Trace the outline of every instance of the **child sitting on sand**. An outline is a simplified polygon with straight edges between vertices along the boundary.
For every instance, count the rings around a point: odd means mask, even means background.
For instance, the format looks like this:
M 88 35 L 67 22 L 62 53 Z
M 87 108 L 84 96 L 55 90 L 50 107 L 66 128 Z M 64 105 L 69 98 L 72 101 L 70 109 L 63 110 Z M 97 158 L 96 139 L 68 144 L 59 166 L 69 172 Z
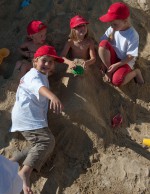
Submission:
M 135 60 L 138 55 L 139 37 L 138 33 L 136 31 L 131 25 L 129 15 L 130 17 L 129 7 L 128 9 L 127 5 L 121 2 L 118 2 L 113 4 L 109 7 L 107 14 L 104 15 L 99 18 L 100 21 L 105 22 L 110 22 L 110 26 L 102 37 L 99 46 L 99 55 L 103 63 L 104 64 L 102 69 L 105 74 L 105 78 L 109 81 L 112 82 L 113 85 L 118 86 L 124 85 L 131 81 L 134 77 L 136 81 L 136 82 L 143 85 L 144 81 L 141 72 L 139 69 L 134 69 Z
M 23 58 L 23 60 L 17 61 L 15 69 L 20 70 L 20 77 L 21 77 L 32 68 L 32 61 L 35 51 L 41 46 L 45 44 L 46 35 L 47 31 L 47 26 L 40 21 L 36 20 L 34 20 L 30 22 L 27 27 L 27 31 L 28 37 L 26 41 L 20 46 L 19 51 Z
M 24 194 L 32 194 L 30 186 L 30 177 L 31 173 L 34 169 L 39 172 L 41 168 L 46 161 L 50 154 L 53 150 L 55 144 L 55 140 L 53 135 L 48 127 L 47 114 L 49 102 L 50 99 L 50 108 L 56 113 L 60 113 L 63 107 L 59 99 L 49 90 L 49 86 L 48 75 L 54 74 L 53 73 L 55 65 L 55 61 L 61 62 L 62 64 L 64 60 L 60 57 L 58 57 L 54 47 L 45 45 L 39 48 L 38 48 L 34 55 L 33 63 L 33 67 L 21 78 L 19 86 L 17 90 L 16 96 L 16 100 L 14 106 L 12 110 L 12 123 L 11 132 L 19 131 L 23 135 L 26 140 L 30 142 L 31 146 L 23 163 L 23 168 L 18 172 L 23 181 L 23 188 Z M 24 157 L 24 150 L 22 150 L 22 157 Z M 11 159 L 15 161 L 17 160 L 15 157 Z
M 67 41 L 61 54 L 62 58 L 63 56 L 64 61 L 68 66 L 69 64 L 69 69 L 72 69 L 76 67 L 76 65 L 80 63 L 81 66 L 85 69 L 91 65 L 96 61 L 96 56 L 94 47 L 94 43 L 88 36 L 88 32 L 87 25 L 89 22 L 87 21 L 82 17 L 78 15 L 74 16 L 76 17 L 71 18 L 70 23 L 71 33 L 70 33 L 68 41 Z M 70 50 L 70 55 L 71 55 L 69 59 L 66 57 L 69 52 Z

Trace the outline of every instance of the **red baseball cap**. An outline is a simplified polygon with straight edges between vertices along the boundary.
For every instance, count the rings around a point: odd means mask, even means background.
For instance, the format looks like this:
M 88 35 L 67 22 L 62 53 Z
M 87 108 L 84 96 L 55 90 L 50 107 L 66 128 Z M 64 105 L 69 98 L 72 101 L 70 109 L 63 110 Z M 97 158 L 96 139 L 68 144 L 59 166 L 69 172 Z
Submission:
M 36 20 L 34 20 L 30 22 L 27 27 L 27 31 L 28 35 L 32 35 L 37 33 L 46 28 L 48 27 L 40 21 Z
M 71 29 L 76 27 L 82 24 L 89 24 L 89 22 L 84 18 L 82 16 L 76 15 L 75 17 L 71 18 L 70 23 L 70 27 Z
M 56 59 L 56 61 L 60 62 L 61 63 L 65 62 L 64 61 L 64 59 L 58 56 L 57 55 L 55 48 L 51 46 L 45 45 L 43 46 L 42 46 L 36 50 L 35 55 L 34 53 L 34 58 L 35 58 L 46 55 L 46 56 L 50 56 Z
M 125 19 L 129 17 L 130 13 L 129 9 L 127 5 L 121 2 L 117 2 L 113 4 L 109 7 L 109 8 L 107 13 L 104 15 L 100 17 L 99 18 L 100 21 L 105 22 L 110 22 L 114 20 L 123 19 Z

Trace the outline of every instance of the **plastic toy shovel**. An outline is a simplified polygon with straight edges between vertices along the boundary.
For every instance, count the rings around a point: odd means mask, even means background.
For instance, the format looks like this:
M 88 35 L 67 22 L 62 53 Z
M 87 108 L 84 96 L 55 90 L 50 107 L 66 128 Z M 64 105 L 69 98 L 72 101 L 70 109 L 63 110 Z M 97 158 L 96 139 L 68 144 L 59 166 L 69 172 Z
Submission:
M 117 127 L 121 124 L 122 124 L 123 119 L 121 115 L 122 114 L 117 114 L 117 115 L 113 117 L 112 122 L 112 126 L 113 128 Z
M 10 53 L 9 49 L 5 48 L 1 48 L 3 49 L 0 49 L 0 64 L 2 64 L 4 58 L 6 58 Z

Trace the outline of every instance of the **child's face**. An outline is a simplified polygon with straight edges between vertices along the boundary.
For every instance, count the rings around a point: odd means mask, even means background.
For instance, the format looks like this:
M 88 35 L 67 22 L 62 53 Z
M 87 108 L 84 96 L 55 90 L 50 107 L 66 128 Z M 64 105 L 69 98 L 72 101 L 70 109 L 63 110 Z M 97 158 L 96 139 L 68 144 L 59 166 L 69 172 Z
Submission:
M 44 29 L 39 32 L 31 36 L 32 39 L 35 44 L 44 44 L 44 43 L 46 39 L 46 37 L 47 29 Z
M 40 57 L 34 60 L 34 65 L 35 69 L 36 69 L 42 73 L 45 74 L 52 75 L 54 72 L 55 63 L 55 59 L 53 57 L 45 56 L 47 55 Z
M 111 22 L 110 23 L 112 28 L 116 31 L 126 30 L 129 26 L 129 25 L 126 19 L 124 20 L 115 20 Z
M 84 37 L 87 33 L 87 25 L 86 24 L 82 24 L 74 28 L 75 32 L 77 36 L 77 37 L 81 38 L 79 37 Z

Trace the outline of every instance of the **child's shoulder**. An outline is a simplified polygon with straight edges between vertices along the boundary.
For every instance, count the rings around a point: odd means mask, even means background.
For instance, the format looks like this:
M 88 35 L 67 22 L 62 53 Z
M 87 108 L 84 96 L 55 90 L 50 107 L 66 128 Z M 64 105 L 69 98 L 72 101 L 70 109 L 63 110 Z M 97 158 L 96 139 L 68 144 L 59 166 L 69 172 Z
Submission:
M 74 41 L 73 40 L 69 38 L 66 42 L 65 45 L 70 47 L 74 45 Z
M 90 45 L 93 45 L 94 43 L 94 42 L 93 38 L 92 38 L 88 36 L 88 38 L 87 36 L 85 40 L 86 42 L 87 43 Z
M 137 39 L 139 38 L 139 34 L 138 33 L 135 29 L 134 27 L 131 27 L 125 31 L 124 32 L 124 36 L 128 39 L 132 41 L 132 40 Z
M 139 36 L 139 35 L 135 28 L 132 26 L 131 28 L 130 26 L 131 34 L 133 34 L 135 36 Z
M 28 47 L 29 47 L 34 44 L 32 40 L 25 39 L 23 43 L 22 42 L 21 46 Z
M 73 40 L 69 38 L 67 41 L 68 44 L 71 44 L 75 42 Z
M 45 77 L 44 74 L 40 73 L 37 69 L 33 67 L 33 68 L 30 69 L 24 76 L 24 81 L 25 79 L 28 83 L 28 81 L 30 82 L 33 81 L 31 82 L 38 80 L 39 80 L 43 77 Z

